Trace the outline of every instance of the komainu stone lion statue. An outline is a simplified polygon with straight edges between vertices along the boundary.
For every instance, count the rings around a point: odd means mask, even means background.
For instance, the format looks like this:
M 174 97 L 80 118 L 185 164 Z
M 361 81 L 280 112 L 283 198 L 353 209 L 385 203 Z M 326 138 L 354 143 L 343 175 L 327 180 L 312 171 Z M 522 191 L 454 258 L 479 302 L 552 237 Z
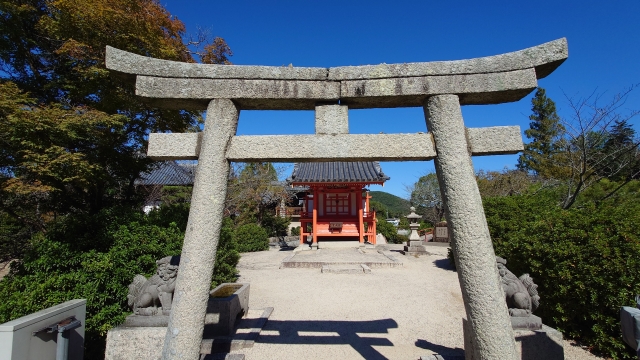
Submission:
M 530 316 L 539 306 L 539 298 L 536 285 L 528 274 L 524 274 L 519 278 L 515 276 L 512 272 L 507 269 L 505 259 L 496 256 L 497 265 L 509 312 L 512 317 L 523 317 Z
M 175 283 L 178 271 L 180 258 L 179 256 L 169 256 L 156 261 L 157 269 L 157 273 L 148 279 L 142 275 L 136 275 L 129 286 L 128 305 L 133 311 L 135 315 L 149 316 L 154 315 L 169 315 L 172 305 L 173 295 L 175 288 Z

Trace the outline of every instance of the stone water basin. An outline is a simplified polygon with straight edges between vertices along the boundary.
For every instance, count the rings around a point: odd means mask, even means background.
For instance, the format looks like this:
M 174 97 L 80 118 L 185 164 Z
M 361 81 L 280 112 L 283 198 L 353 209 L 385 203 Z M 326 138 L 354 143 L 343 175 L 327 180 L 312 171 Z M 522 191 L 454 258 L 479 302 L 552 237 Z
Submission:
M 204 336 L 206 338 L 214 336 L 227 336 L 232 335 L 235 327 L 236 321 L 248 313 L 250 283 L 223 283 L 211 291 L 207 306 L 207 312 L 205 317 Z

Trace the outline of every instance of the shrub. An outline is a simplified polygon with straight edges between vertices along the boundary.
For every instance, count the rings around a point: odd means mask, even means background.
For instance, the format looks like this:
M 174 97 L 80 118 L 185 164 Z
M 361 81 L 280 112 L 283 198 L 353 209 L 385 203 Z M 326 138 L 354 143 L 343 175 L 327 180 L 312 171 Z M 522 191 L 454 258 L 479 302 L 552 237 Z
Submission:
M 268 250 L 269 246 L 268 234 L 263 228 L 256 224 L 246 224 L 238 227 L 234 230 L 233 235 L 239 252 L 251 252 Z
M 32 248 L 21 262 L 13 269 L 11 274 L 0 282 L 0 295 L 4 299 L 0 306 L 0 323 L 76 298 L 87 298 L 85 358 L 103 358 L 106 332 L 113 327 L 121 323 L 130 311 L 127 307 L 127 287 L 136 273 L 151 275 L 155 270 L 155 261 L 165 256 L 179 254 L 181 247 L 183 235 L 175 226 L 165 228 L 133 222 L 121 226 L 110 236 L 96 237 L 97 247 L 106 247 L 106 251 L 96 250 L 85 251 L 74 243 L 73 238 L 63 240 L 41 234 L 35 236 L 32 240 Z
M 635 355 L 622 341 L 618 315 L 619 307 L 633 304 L 634 295 L 640 292 L 640 202 L 619 200 L 601 203 L 597 206 L 586 204 L 581 208 L 562 210 L 557 205 L 557 198 L 549 193 L 540 193 L 535 196 L 515 196 L 485 199 L 485 211 L 497 255 L 508 260 L 507 267 L 517 275 L 528 272 L 539 286 L 541 305 L 537 313 L 546 323 L 557 328 L 570 338 L 578 338 L 597 352 L 613 358 L 631 358 Z
M 180 230 L 184 232 L 187 226 L 188 218 L 190 207 L 190 203 L 177 203 L 168 205 L 163 203 L 160 207 L 149 212 L 148 217 L 148 221 L 152 224 L 165 227 L 174 222 Z
M 394 239 L 394 243 L 399 244 L 401 244 L 405 242 L 408 242 L 409 240 L 408 236 L 404 235 L 396 234 L 396 238 Z
M 301 227 L 299 226 L 291 228 L 291 236 L 299 236 L 300 234 Z
M 262 218 L 260 222 L 260 226 L 265 230 L 268 236 L 286 236 L 288 227 L 291 221 L 289 217 L 285 217 L 275 216 L 270 213 L 265 213 Z
M 390 223 L 383 220 L 381 221 L 377 221 L 376 225 L 376 229 L 377 233 L 381 233 L 386 238 L 388 243 L 401 243 L 406 240 L 406 236 L 398 235 L 396 227 Z
M 32 237 L 29 249 L 22 260 L 13 266 L 11 273 L 0 282 L 0 323 L 14 319 L 72 299 L 87 298 L 86 336 L 84 357 L 88 359 L 103 358 L 107 330 L 123 322 L 130 311 L 127 306 L 128 286 L 136 274 L 152 275 L 156 269 L 155 261 L 165 256 L 180 254 L 184 233 L 173 223 L 163 226 L 152 224 L 150 219 L 136 211 L 108 209 L 92 216 L 60 217 L 46 234 L 40 233 Z M 230 223 L 226 222 L 221 231 L 212 285 L 236 280 L 236 267 L 239 257 L 232 239 Z
M 398 227 L 398 229 L 409 230 L 410 228 L 410 224 L 408 219 L 404 216 L 402 216 L 401 218 L 400 216 L 400 221 Z
M 214 267 L 214 272 L 212 280 L 212 288 L 222 283 L 229 282 L 235 282 L 237 279 L 237 271 L 236 266 L 240 258 L 240 255 L 237 249 L 238 245 L 233 236 L 233 223 L 231 219 L 225 216 L 222 226 L 216 255 L 216 259 Z

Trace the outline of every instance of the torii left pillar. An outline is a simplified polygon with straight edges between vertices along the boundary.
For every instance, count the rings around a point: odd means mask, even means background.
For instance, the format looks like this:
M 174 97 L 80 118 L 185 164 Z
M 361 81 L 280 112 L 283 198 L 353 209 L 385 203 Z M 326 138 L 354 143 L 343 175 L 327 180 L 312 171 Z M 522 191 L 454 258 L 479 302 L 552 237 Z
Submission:
M 239 113 L 238 109 L 232 101 L 227 99 L 214 99 L 208 104 L 205 126 L 202 138 L 190 209 L 172 307 L 162 354 L 162 359 L 196 359 L 200 357 L 201 342 L 212 276 L 223 216 L 224 203 L 227 192 L 227 181 L 231 165 L 225 156 L 228 145 L 236 133 Z

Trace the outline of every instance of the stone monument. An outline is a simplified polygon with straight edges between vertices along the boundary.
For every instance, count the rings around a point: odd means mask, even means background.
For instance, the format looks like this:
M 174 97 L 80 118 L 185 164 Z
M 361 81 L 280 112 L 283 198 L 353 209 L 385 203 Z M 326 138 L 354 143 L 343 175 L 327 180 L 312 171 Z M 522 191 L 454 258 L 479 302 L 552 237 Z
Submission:
M 415 213 L 415 206 L 410 208 L 411 213 L 406 216 L 409 220 L 410 224 L 409 226 L 411 231 L 406 246 L 404 246 L 403 255 L 426 255 L 430 254 L 426 251 L 425 241 L 419 235 L 417 231 L 419 227 L 418 220 L 423 217 Z
M 434 228 L 433 241 L 436 242 L 450 242 L 450 234 L 447 222 L 442 221 L 444 222 L 435 223 Z
M 178 276 L 163 352 L 163 359 L 198 359 L 201 344 L 210 282 L 220 233 L 230 162 L 389 161 L 434 160 L 451 236 L 466 313 L 469 320 L 473 351 L 479 359 L 516 359 L 514 335 L 496 266 L 494 253 L 471 160 L 471 156 L 516 153 L 523 150 L 521 132 L 518 126 L 465 128 L 460 106 L 472 104 L 496 104 L 521 100 L 538 86 L 537 80 L 547 76 L 568 58 L 567 42 L 564 38 L 519 51 L 481 58 L 455 61 L 318 68 L 192 64 L 148 58 L 110 47 L 106 47 L 106 67 L 116 75 L 135 82 L 135 92 L 154 106 L 177 109 L 207 110 L 204 132 L 179 134 L 165 133 L 149 135 L 148 156 L 153 159 L 174 160 L 183 159 L 198 160 L 188 224 L 182 251 L 182 265 Z M 310 135 L 236 136 L 239 110 L 316 110 L 316 134 Z M 423 107 L 427 127 L 410 134 L 348 134 L 348 109 L 395 107 Z

